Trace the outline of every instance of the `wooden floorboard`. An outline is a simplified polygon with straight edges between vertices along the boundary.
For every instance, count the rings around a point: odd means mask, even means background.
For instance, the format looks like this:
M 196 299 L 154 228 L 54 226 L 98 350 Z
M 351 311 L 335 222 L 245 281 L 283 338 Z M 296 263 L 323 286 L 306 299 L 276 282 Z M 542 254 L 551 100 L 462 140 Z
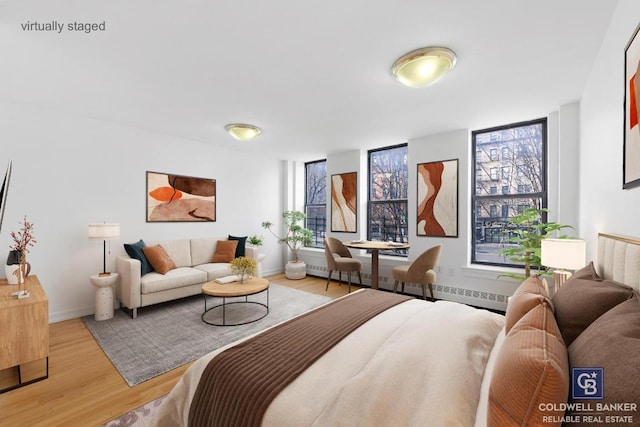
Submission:
M 74 427 L 99 426 L 125 413 L 169 392 L 190 363 L 133 387 L 128 386 L 79 318 L 66 321 L 50 324 L 49 378 L 0 395 L 0 426 L 15 427 L 21 426 L 48 427 L 57 426 Z M 315 294 L 326 295 L 334 299 L 347 294 L 347 284 L 340 285 L 332 280 L 325 292 L 326 279 L 309 276 L 300 280 L 288 280 L 282 274 L 268 277 L 271 281 Z M 15 373 L 11 370 L 0 371 L 0 387 L 12 380 Z M 352 291 L 357 290 L 358 286 L 353 286 Z

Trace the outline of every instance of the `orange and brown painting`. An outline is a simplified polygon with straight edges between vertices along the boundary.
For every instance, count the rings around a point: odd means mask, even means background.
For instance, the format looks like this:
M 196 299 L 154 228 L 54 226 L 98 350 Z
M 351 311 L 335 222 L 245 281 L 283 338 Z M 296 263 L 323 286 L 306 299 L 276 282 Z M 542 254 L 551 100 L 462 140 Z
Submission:
M 331 176 L 331 230 L 335 232 L 357 232 L 357 172 L 347 173 L 337 174 Z
M 418 200 L 417 225 L 417 235 L 424 236 L 457 237 L 458 231 L 457 218 L 458 188 L 458 159 L 445 161 L 418 164 L 418 184 L 417 188 Z
M 152 172 L 147 172 L 147 222 L 183 222 L 216 221 L 216 181 L 213 179 L 199 178 Z

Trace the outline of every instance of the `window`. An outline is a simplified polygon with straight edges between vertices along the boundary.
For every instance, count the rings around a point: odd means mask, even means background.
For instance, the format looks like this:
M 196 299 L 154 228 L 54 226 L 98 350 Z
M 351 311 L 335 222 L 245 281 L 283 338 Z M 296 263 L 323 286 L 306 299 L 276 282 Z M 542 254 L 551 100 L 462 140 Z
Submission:
M 512 266 L 512 262 L 499 254 L 499 250 L 508 245 L 509 233 L 508 220 L 524 210 L 533 207 L 545 208 L 547 203 L 547 167 L 546 163 L 547 125 L 546 118 L 472 132 L 472 137 L 475 171 L 473 176 L 472 213 L 472 226 L 474 230 L 472 241 L 472 263 Z M 502 194 L 494 194 L 492 187 L 496 185 L 493 170 L 498 168 L 502 171 L 500 179 Z M 499 162 L 490 159 L 494 149 L 503 154 Z M 481 173 L 490 170 L 489 174 Z
M 368 222 L 367 239 L 376 240 L 402 242 L 408 242 L 407 204 L 408 196 L 408 167 L 407 162 L 408 148 L 406 144 L 369 151 L 369 187 L 368 210 Z M 388 251 L 388 255 L 396 255 L 407 256 L 407 250 L 399 250 L 395 251 Z
M 307 217 L 305 226 L 313 231 L 313 244 L 307 246 L 322 248 L 324 247 L 324 240 L 326 229 L 326 160 L 322 160 L 305 163 L 305 213 Z

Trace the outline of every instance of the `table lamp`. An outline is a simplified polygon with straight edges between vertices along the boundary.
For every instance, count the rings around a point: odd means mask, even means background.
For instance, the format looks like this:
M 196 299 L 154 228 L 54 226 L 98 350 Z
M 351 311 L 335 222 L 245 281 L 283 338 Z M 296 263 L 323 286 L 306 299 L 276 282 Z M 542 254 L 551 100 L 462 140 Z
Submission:
M 541 242 L 541 265 L 554 269 L 554 294 L 558 290 L 561 285 L 571 276 L 571 272 L 565 270 L 576 270 L 584 267 L 586 248 L 585 241 L 581 239 L 543 239 Z
M 103 271 L 99 276 L 107 276 L 112 273 L 106 271 L 106 241 L 116 239 L 120 237 L 120 224 L 116 223 L 90 223 L 88 226 L 88 239 L 98 239 L 103 240 Z

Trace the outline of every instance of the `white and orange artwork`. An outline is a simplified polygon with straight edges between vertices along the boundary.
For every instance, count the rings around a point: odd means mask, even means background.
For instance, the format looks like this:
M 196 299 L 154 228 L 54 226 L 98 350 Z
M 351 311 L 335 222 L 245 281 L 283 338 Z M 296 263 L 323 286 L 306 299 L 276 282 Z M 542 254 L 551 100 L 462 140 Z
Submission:
M 335 232 L 357 232 L 357 172 L 346 173 L 331 175 L 331 230 Z
M 640 42 L 636 34 L 626 49 L 625 92 L 625 118 L 624 141 L 624 156 L 623 160 L 624 168 L 624 174 L 623 187 L 627 188 L 640 185 L 640 120 L 639 116 L 640 110 Z
M 458 231 L 458 159 L 418 164 L 418 181 L 417 190 L 418 198 L 417 221 L 417 235 L 425 236 L 457 237 Z
M 147 222 L 173 222 L 216 221 L 216 181 L 212 179 L 200 178 L 153 172 L 147 172 Z

